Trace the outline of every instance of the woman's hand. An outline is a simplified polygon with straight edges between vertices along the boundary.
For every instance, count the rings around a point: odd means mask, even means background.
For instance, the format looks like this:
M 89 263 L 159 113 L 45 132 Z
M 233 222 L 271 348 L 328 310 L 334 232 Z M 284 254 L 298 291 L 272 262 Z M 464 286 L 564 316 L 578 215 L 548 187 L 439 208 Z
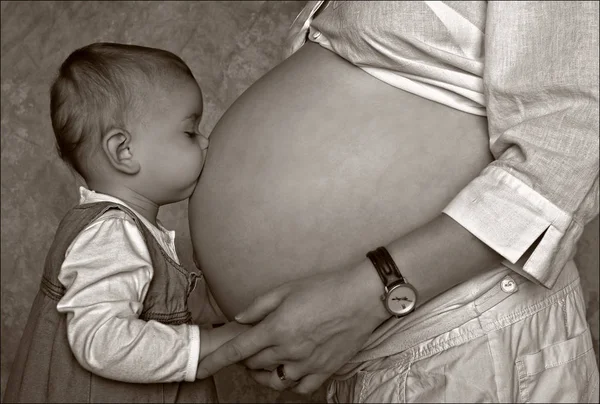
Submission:
M 366 260 L 355 268 L 329 272 L 287 283 L 256 299 L 250 307 L 235 318 L 240 323 L 260 323 L 226 343 L 199 363 L 199 376 L 205 377 L 228 365 L 244 360 L 247 367 L 254 370 L 250 374 L 260 384 L 279 390 L 290 387 L 290 383 L 297 383 L 293 390 L 301 394 L 312 393 L 330 376 L 358 352 L 376 327 L 389 316 L 379 298 L 382 292 L 382 286 L 374 267 Z M 274 369 L 283 363 L 287 381 L 280 380 L 276 371 L 268 371 L 263 369 Z

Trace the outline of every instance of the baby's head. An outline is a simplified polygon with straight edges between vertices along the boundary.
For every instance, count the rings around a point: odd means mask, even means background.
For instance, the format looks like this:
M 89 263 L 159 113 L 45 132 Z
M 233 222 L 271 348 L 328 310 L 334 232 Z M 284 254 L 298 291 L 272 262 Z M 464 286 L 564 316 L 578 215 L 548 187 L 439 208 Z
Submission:
M 178 56 L 164 50 L 139 46 L 109 43 L 96 43 L 74 51 L 61 65 L 58 76 L 51 87 L 51 118 L 59 155 L 87 181 L 89 187 L 100 191 L 126 189 L 161 205 L 186 199 L 190 196 L 199 177 L 206 155 L 209 140 L 200 134 L 198 128 L 203 108 L 201 91 L 190 69 Z

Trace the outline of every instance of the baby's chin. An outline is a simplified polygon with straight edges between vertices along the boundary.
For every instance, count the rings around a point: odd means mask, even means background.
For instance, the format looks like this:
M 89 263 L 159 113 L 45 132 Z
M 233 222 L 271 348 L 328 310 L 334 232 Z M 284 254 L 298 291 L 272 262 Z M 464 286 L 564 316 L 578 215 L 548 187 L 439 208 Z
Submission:
M 186 187 L 173 192 L 169 192 L 169 195 L 163 195 L 162 202 L 158 205 L 166 205 L 180 202 L 188 200 L 192 195 L 195 189 L 197 181 L 192 184 Z

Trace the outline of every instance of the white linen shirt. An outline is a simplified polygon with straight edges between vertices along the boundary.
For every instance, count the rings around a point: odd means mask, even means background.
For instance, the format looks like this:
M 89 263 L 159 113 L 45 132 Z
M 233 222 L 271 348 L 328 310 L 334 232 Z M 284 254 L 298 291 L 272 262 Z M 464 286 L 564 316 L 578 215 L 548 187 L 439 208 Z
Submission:
M 184 381 L 195 381 L 200 349 L 200 334 L 198 325 L 166 325 L 153 320 L 145 321 L 138 319 L 153 275 L 153 269 L 150 254 L 142 235 L 131 217 L 121 210 L 109 210 L 84 229 L 74 240 L 67 250 L 58 278 L 67 291 L 57 305 L 57 311 L 67 314 L 67 333 L 72 352 L 82 366 L 91 372 L 106 378 L 133 383 L 154 383 Z M 166 230 L 159 222 L 157 228 L 121 200 L 80 187 L 80 204 L 106 201 L 122 204 L 131 209 L 150 231 L 161 246 L 175 262 L 179 263 L 174 244 L 175 232 Z
M 574 256 L 576 244 L 586 224 L 599 213 L 599 139 L 598 102 L 599 50 L 598 27 L 599 1 L 309 1 L 292 24 L 287 43 L 287 56 L 294 53 L 308 40 L 315 42 L 390 85 L 473 115 L 487 116 L 490 150 L 495 159 L 449 203 L 444 212 L 506 259 L 504 264 L 524 276 L 551 289 L 566 262 Z

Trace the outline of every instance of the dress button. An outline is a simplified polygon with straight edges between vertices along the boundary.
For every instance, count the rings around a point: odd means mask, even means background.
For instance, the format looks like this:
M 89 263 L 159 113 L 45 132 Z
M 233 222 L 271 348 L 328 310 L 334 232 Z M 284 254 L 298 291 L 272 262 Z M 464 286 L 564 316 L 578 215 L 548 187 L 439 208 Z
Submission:
M 507 293 L 511 293 L 517 290 L 517 285 L 515 281 L 509 276 L 508 276 L 502 280 L 501 285 L 501 289 L 505 292 Z
M 313 36 L 313 40 L 314 38 L 315 40 L 319 38 L 321 36 L 321 32 L 317 31 L 315 32 L 314 32 L 312 36 Z

